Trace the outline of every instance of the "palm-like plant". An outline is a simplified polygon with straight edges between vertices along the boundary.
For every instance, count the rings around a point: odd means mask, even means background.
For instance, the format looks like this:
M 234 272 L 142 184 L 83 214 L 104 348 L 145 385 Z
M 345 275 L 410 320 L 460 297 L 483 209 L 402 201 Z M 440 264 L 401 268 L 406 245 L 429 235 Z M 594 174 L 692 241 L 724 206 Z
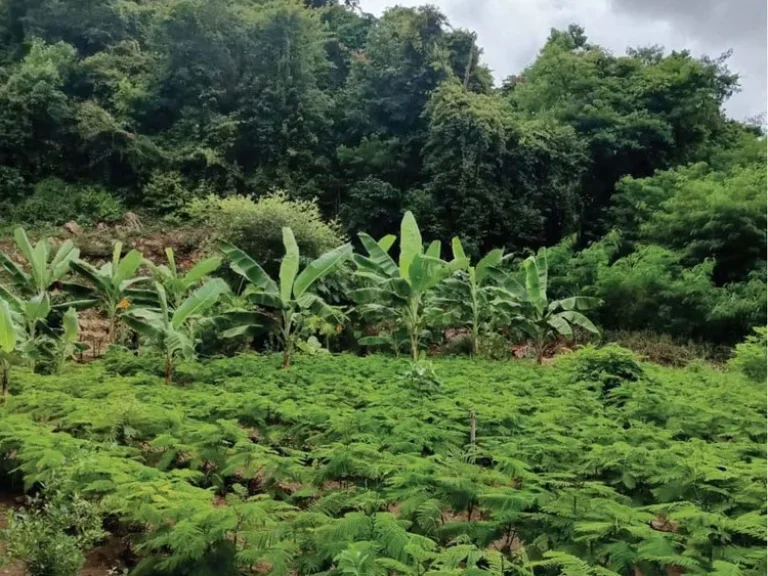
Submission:
M 53 330 L 49 325 L 49 316 L 55 308 L 51 306 L 50 297 L 45 291 L 26 300 L 16 296 L 4 289 L 0 293 L 0 372 L 2 376 L 3 392 L 7 394 L 7 386 L 11 366 L 21 363 L 26 360 L 32 361 L 36 367 L 44 363 L 50 366 L 57 372 L 61 369 L 63 363 L 75 350 L 79 336 L 78 316 L 74 308 L 70 306 L 61 317 L 61 327 Z
M 600 300 L 596 298 L 578 296 L 549 301 L 547 296 L 548 276 L 548 267 L 546 251 L 541 251 L 538 256 L 531 256 L 524 261 L 525 287 L 521 286 L 510 277 L 507 281 L 518 286 L 513 289 L 518 294 L 524 306 L 521 315 L 516 318 L 521 329 L 535 340 L 537 363 L 542 363 L 544 345 L 549 339 L 558 334 L 568 337 L 573 336 L 573 325 L 595 334 L 600 334 L 599 330 L 582 312 L 592 309 L 600 304 Z
M 470 332 L 472 354 L 476 356 L 479 352 L 479 336 L 482 320 L 491 318 L 504 308 L 508 311 L 519 306 L 517 302 L 519 294 L 511 290 L 507 283 L 507 274 L 498 268 L 504 259 L 503 249 L 494 249 L 481 258 L 475 266 L 468 265 L 465 271 L 460 271 L 447 279 L 444 284 L 445 290 L 443 295 L 435 302 L 445 315 L 469 328 Z M 454 238 L 452 243 L 454 256 L 460 259 L 467 259 L 459 238 Z
M 283 368 L 289 368 L 297 334 L 308 312 L 324 318 L 338 316 L 337 312 L 320 297 L 309 291 L 313 284 L 326 275 L 352 254 L 352 246 L 348 243 L 329 251 L 310 263 L 299 273 L 300 259 L 299 249 L 291 229 L 285 226 L 282 230 L 285 252 L 279 271 L 279 284 L 269 277 L 262 267 L 240 249 L 228 243 L 222 243 L 221 249 L 229 259 L 231 269 L 249 283 L 243 294 L 254 305 L 276 311 L 280 329 L 279 333 L 283 346 Z M 233 311 L 232 316 L 236 325 L 224 334 L 228 335 L 243 334 L 259 322 L 258 311 Z
M 76 291 L 83 291 L 90 292 L 106 311 L 109 323 L 109 343 L 115 343 L 117 336 L 117 323 L 124 311 L 136 300 L 141 301 L 151 297 L 148 291 L 135 289 L 136 285 L 149 280 L 149 277 L 133 277 L 143 261 L 143 255 L 138 250 L 132 250 L 121 258 L 123 245 L 119 240 L 113 247 L 112 260 L 99 268 L 93 266 L 81 260 L 72 261 L 72 268 L 87 280 L 91 285 L 90 289 L 75 285 L 70 285 L 69 289 Z
M 48 292 L 69 273 L 71 264 L 79 255 L 79 251 L 70 240 L 65 241 L 53 254 L 52 249 L 52 242 L 50 238 L 44 238 L 40 240 L 33 246 L 23 228 L 19 227 L 14 230 L 14 240 L 19 251 L 26 261 L 28 271 L 11 259 L 9 255 L 0 251 L 0 265 L 8 274 L 16 292 L 24 296 L 32 296 Z
M 352 291 L 351 297 L 362 306 L 358 309 L 364 314 L 374 314 L 393 318 L 405 326 L 409 335 L 412 359 L 417 360 L 419 354 L 421 333 L 425 326 L 425 308 L 427 295 L 441 282 L 454 272 L 467 266 L 469 260 L 462 254 L 454 254 L 454 259 L 450 262 L 440 259 L 440 241 L 433 241 L 425 252 L 423 247 L 421 234 L 413 214 L 409 211 L 404 216 L 401 225 L 399 260 L 397 264 L 388 253 L 396 238 L 392 235 L 386 236 L 377 242 L 367 234 L 359 233 L 360 240 L 368 253 L 368 257 L 357 254 L 352 257 L 357 266 L 356 276 L 370 285 Z M 380 343 L 376 338 L 362 338 L 361 344 Z
M 190 290 L 201 283 L 204 279 L 221 265 L 221 258 L 217 257 L 208 258 L 197 263 L 183 275 L 177 267 L 173 249 L 169 247 L 165 249 L 167 264 L 157 265 L 146 259 L 142 263 L 151 270 L 155 279 L 162 284 L 165 289 L 170 306 L 178 306 Z
M 230 290 L 223 279 L 212 279 L 202 285 L 183 300 L 176 309 L 169 307 L 166 292 L 161 283 L 155 282 L 155 289 L 159 305 L 158 309 L 142 308 L 132 308 L 123 317 L 123 321 L 131 328 L 148 339 L 150 343 L 162 353 L 165 359 L 164 374 L 167 385 L 172 382 L 174 363 L 178 357 L 194 357 L 197 329 L 200 317 L 216 303 L 221 295 Z
M 9 384 L 11 366 L 22 363 L 24 359 L 25 341 L 25 332 L 19 325 L 16 315 L 12 310 L 9 304 L 6 300 L 0 299 L 0 379 L 2 386 L 2 396 L 7 396 Z

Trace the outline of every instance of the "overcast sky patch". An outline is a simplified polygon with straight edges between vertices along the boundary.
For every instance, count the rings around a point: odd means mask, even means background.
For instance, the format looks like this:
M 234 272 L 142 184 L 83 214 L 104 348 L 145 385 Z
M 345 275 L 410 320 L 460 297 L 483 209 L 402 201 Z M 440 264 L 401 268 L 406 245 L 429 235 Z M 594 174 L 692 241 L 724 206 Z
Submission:
M 729 49 L 734 50 L 728 66 L 740 75 L 742 88 L 726 105 L 727 112 L 734 118 L 745 119 L 766 113 L 766 70 L 768 66 L 766 55 L 766 0 L 434 0 L 428 2 L 439 7 L 454 27 L 471 29 L 477 33 L 479 45 L 484 49 L 484 61 L 491 67 L 498 83 L 508 75 L 517 74 L 533 61 L 552 28 L 564 28 L 573 22 L 583 26 L 590 40 L 620 54 L 628 47 L 660 45 L 669 50 L 686 48 L 696 55 L 718 56 Z M 360 0 L 361 9 L 379 15 L 387 7 L 394 5 L 416 6 L 424 4 L 425 0 Z

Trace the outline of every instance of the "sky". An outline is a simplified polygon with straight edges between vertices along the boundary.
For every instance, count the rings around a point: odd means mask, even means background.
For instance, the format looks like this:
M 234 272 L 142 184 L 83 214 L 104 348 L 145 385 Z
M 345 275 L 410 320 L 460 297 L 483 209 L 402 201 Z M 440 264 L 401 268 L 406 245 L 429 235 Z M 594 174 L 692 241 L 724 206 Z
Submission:
M 726 105 L 726 111 L 732 118 L 745 119 L 766 114 L 766 77 L 768 66 L 766 55 L 767 0 L 360 0 L 361 10 L 378 15 L 391 5 L 415 6 L 427 3 L 437 6 L 448 18 L 452 27 L 469 29 L 477 33 L 478 43 L 483 50 L 483 61 L 492 69 L 498 84 L 506 76 L 519 73 L 534 60 L 552 28 L 565 28 L 573 22 L 584 27 L 589 40 L 622 55 L 628 47 L 660 45 L 668 50 L 688 48 L 693 54 L 715 57 L 730 49 L 734 51 L 727 66 L 741 77 L 741 92 L 732 96 Z

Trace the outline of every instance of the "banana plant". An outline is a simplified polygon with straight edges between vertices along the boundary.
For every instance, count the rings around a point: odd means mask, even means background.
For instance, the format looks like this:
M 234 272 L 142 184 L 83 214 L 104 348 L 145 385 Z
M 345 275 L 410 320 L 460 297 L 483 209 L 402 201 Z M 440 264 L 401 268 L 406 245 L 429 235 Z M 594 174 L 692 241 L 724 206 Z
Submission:
M 18 319 L 18 315 L 12 311 L 11 307 L 6 300 L 0 298 L 0 380 L 2 388 L 2 396 L 6 397 L 8 393 L 11 367 L 22 363 L 25 359 L 26 342 L 24 330 L 19 326 Z
M 72 306 L 60 317 L 60 327 L 54 329 L 49 326 L 49 316 L 54 309 L 51 305 L 49 295 L 45 292 L 25 300 L 6 291 L 0 294 L 0 361 L 4 387 L 7 388 L 7 379 L 11 366 L 26 360 L 31 361 L 37 370 L 44 365 L 56 372 L 60 371 L 65 360 L 72 355 L 77 348 L 79 336 L 79 326 L 77 313 Z
M 86 346 L 78 342 L 80 333 L 79 328 L 78 314 L 74 308 L 70 307 L 63 315 L 61 319 L 61 327 L 56 331 L 50 330 L 46 325 L 35 343 L 36 360 L 48 366 L 48 369 L 57 373 L 61 371 L 66 360 L 70 358 L 79 350 L 84 350 Z
M 27 271 L 13 260 L 6 254 L 0 251 L 0 265 L 8 275 L 17 293 L 26 297 L 50 292 L 69 273 L 71 264 L 79 255 L 79 251 L 70 240 L 65 241 L 53 254 L 52 249 L 52 242 L 50 238 L 44 238 L 40 240 L 33 246 L 23 228 L 19 227 L 14 230 L 14 240 L 19 251 L 26 261 Z
M 549 301 L 547 296 L 548 276 L 548 267 L 546 251 L 542 250 L 538 256 L 531 256 L 524 261 L 525 286 L 518 290 L 523 307 L 521 315 L 516 318 L 522 330 L 535 340 L 537 364 L 542 364 L 544 344 L 557 334 L 570 338 L 573 334 L 573 326 L 579 327 L 593 334 L 600 335 L 600 330 L 582 313 L 600 305 L 601 301 L 596 298 L 578 296 Z
M 214 305 L 222 295 L 229 291 L 229 287 L 224 280 L 216 278 L 206 282 L 190 294 L 174 309 L 169 307 L 166 291 L 158 281 L 154 283 L 158 305 L 157 309 L 136 307 L 131 309 L 123 316 L 123 320 L 129 327 L 147 338 L 151 345 L 157 348 L 165 358 L 164 375 L 166 384 L 172 384 L 174 365 L 178 357 L 194 357 L 197 332 L 202 315 Z
M 230 261 L 230 268 L 249 283 L 243 294 L 251 304 L 275 311 L 279 325 L 279 334 L 283 347 L 283 368 L 289 368 L 296 339 L 303 321 L 309 313 L 325 318 L 338 317 L 340 313 L 318 296 L 309 291 L 313 284 L 325 276 L 352 254 L 352 246 L 348 243 L 327 252 L 311 262 L 299 273 L 300 261 L 299 249 L 291 229 L 285 226 L 282 230 L 285 254 L 281 262 L 279 273 L 279 284 L 269 277 L 262 267 L 240 249 L 226 242 L 221 244 L 221 249 Z M 253 311 L 232 311 L 232 317 L 237 319 L 235 325 L 225 332 L 226 337 L 245 333 L 259 323 L 259 310 Z
M 176 266 L 174 250 L 168 246 L 165 250 L 167 264 L 157 265 L 147 259 L 143 260 L 143 265 L 150 269 L 155 279 L 161 283 L 165 288 L 170 306 L 177 307 L 190 290 L 201 283 L 204 279 L 221 265 L 221 258 L 217 257 L 208 258 L 197 263 L 184 275 Z
M 499 268 L 504 259 L 503 249 L 494 249 L 489 252 L 474 265 L 468 265 L 466 269 L 458 272 L 445 281 L 443 295 L 435 301 L 443 314 L 469 328 L 470 332 L 472 354 L 476 356 L 479 352 L 479 336 L 481 325 L 484 319 L 490 319 L 498 315 L 502 306 L 507 310 L 517 308 L 520 291 L 510 285 L 508 275 Z M 453 254 L 460 259 L 467 259 L 462 244 L 458 238 L 454 238 L 452 242 Z
M 137 303 L 151 303 L 154 297 L 154 292 L 135 288 L 142 283 L 149 281 L 149 277 L 134 275 L 143 262 L 143 256 L 138 250 L 132 250 L 122 257 L 123 244 L 119 241 L 114 244 L 112 260 L 99 268 L 81 260 L 76 260 L 71 263 L 73 269 L 90 283 L 91 287 L 85 287 L 74 284 L 70 284 L 66 287 L 73 292 L 86 293 L 92 294 L 105 310 L 109 321 L 108 338 L 110 344 L 115 344 L 117 337 L 118 321 L 128 308 Z
M 395 261 L 388 253 L 397 238 L 393 235 L 386 236 L 377 242 L 368 234 L 360 232 L 359 237 L 369 256 L 354 254 L 353 259 L 357 267 L 355 275 L 368 285 L 352 291 L 350 295 L 360 306 L 358 310 L 365 316 L 375 315 L 392 318 L 405 326 L 409 335 L 411 355 L 414 360 L 418 359 L 422 332 L 425 328 L 427 298 L 435 287 L 452 274 L 468 265 L 468 259 L 462 253 L 454 253 L 451 263 L 440 258 L 440 241 L 433 241 L 425 252 L 421 234 L 414 216 L 409 210 L 404 216 L 401 225 L 399 261 Z M 379 343 L 374 336 L 359 340 L 364 345 Z

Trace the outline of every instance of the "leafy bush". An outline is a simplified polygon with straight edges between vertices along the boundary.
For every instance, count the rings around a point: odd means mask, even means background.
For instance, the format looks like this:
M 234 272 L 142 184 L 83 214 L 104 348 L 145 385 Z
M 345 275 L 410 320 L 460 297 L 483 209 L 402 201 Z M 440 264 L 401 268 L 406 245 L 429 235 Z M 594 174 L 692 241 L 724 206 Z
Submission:
M 54 484 L 33 499 L 28 507 L 9 513 L 8 526 L 2 533 L 7 543 L 7 555 L 11 558 L 22 562 L 30 576 L 77 576 L 84 561 L 83 552 L 104 536 L 101 517 L 95 505 L 79 496 L 77 492 L 72 492 Z
M 124 376 L 133 376 L 142 372 L 159 376 L 162 375 L 163 360 L 161 354 L 153 349 L 143 350 L 141 354 L 127 348 L 119 346 L 110 346 L 106 353 L 101 358 L 105 371 L 109 374 Z
M 768 329 L 765 327 L 755 327 L 753 335 L 748 336 L 746 340 L 736 346 L 733 357 L 729 362 L 729 367 L 741 372 L 751 379 L 757 382 L 765 383 L 768 375 L 768 355 L 766 349 L 768 345 Z
M 15 202 L 25 197 L 28 191 L 28 183 L 18 169 L 8 166 L 0 166 L 0 203 L 8 202 L 9 210 L 11 207 L 11 202 Z
M 10 216 L 13 221 L 33 226 L 50 225 L 61 225 L 72 220 L 83 226 L 88 226 L 103 222 L 108 223 L 119 221 L 125 210 L 117 199 L 101 187 L 68 183 L 56 178 L 50 178 L 40 182 L 35 186 L 33 194 L 26 198 L 12 209 Z
M 434 366 L 430 361 L 421 361 L 411 362 L 407 370 L 403 373 L 402 380 L 403 386 L 417 397 L 430 398 L 438 394 L 442 393 L 444 389 L 435 371 Z
M 728 348 L 715 346 L 707 343 L 694 341 L 682 342 L 677 341 L 667 334 L 662 334 L 650 331 L 612 331 L 605 334 L 606 341 L 614 342 L 621 346 L 630 350 L 642 358 L 658 364 L 679 367 L 683 367 L 696 360 L 703 359 L 719 362 L 724 360 L 729 352 Z
M 190 201 L 193 195 L 191 191 L 186 187 L 182 176 L 179 172 L 171 171 L 167 172 L 161 171 L 156 171 L 151 176 L 150 180 L 144 186 L 142 190 L 142 206 L 147 208 L 159 214 L 170 214 L 180 209 Z
M 325 222 L 316 202 L 290 199 L 282 192 L 261 197 L 256 201 L 244 196 L 235 196 L 220 198 L 213 196 L 194 200 L 186 207 L 186 212 L 193 220 L 211 227 L 217 237 L 236 245 L 262 265 L 269 274 L 276 273 L 283 253 L 282 228 L 287 226 L 292 229 L 301 254 L 306 259 L 316 258 L 325 252 L 343 243 L 345 239 L 338 222 Z
M 630 350 L 611 344 L 599 348 L 589 345 L 566 358 L 575 382 L 584 382 L 598 384 L 598 390 L 604 393 L 618 386 L 624 382 L 635 382 L 643 376 L 643 370 L 636 356 Z

